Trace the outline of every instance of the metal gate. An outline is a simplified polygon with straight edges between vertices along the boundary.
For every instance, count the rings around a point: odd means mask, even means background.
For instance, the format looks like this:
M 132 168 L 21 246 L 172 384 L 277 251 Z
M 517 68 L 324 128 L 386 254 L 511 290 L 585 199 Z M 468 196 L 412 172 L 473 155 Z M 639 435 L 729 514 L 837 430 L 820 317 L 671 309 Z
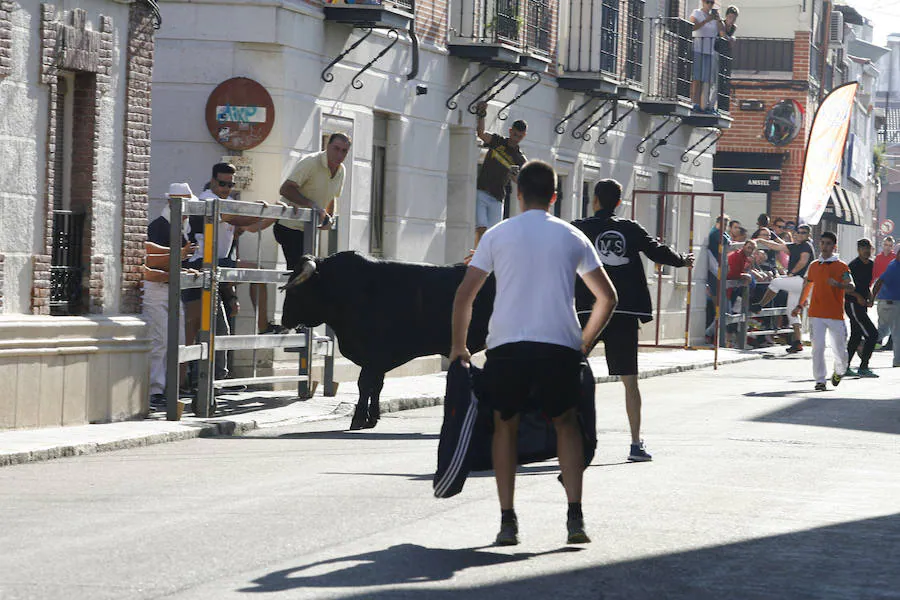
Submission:
M 312 396 L 311 373 L 313 354 L 325 355 L 324 394 L 332 397 L 337 391 L 333 381 L 334 361 L 334 336 L 329 328 L 326 336 L 315 337 L 312 328 L 303 328 L 300 333 L 280 335 L 232 335 L 217 337 L 215 333 L 216 313 L 219 309 L 218 282 L 286 284 L 291 273 L 272 269 L 254 269 L 218 267 L 216 254 L 219 217 L 224 214 L 304 221 L 308 232 L 317 232 L 318 213 L 308 208 L 288 208 L 241 201 L 215 199 L 205 200 L 188 200 L 181 198 L 170 198 L 170 240 L 182 239 L 182 216 L 198 215 L 204 217 L 203 260 L 201 275 L 181 274 L 181 258 L 179 252 L 170 252 L 169 313 L 167 344 L 167 420 L 178 420 L 179 385 L 179 364 L 198 360 L 198 391 L 194 413 L 200 417 L 208 417 L 216 410 L 215 389 L 232 385 L 298 382 L 298 397 L 307 398 Z M 296 348 L 300 350 L 297 375 L 239 378 L 215 381 L 214 359 L 217 351 L 262 349 L 262 348 Z M 180 311 L 170 308 L 179 306 L 182 288 L 202 288 L 201 301 L 201 320 L 197 343 L 189 346 L 179 346 Z M 305 253 L 317 254 L 318 234 L 304 235 Z M 171 273 L 180 273 L 181 277 L 172 277 Z

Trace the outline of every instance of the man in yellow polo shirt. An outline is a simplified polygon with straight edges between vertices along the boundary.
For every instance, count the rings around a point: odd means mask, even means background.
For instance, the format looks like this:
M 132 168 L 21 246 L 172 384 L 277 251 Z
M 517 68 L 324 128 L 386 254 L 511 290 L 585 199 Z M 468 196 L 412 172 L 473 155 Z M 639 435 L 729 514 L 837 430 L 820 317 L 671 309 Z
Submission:
M 312 208 L 319 213 L 320 229 L 329 229 L 335 201 L 341 195 L 345 176 L 345 168 L 343 164 L 350 150 L 351 140 L 346 134 L 335 133 L 330 136 L 325 150 L 308 156 L 300 160 L 280 188 L 280 193 L 284 201 L 298 208 Z M 281 220 L 274 227 L 273 231 L 276 239 L 283 249 L 288 269 L 293 270 L 304 253 L 304 225 L 301 221 Z

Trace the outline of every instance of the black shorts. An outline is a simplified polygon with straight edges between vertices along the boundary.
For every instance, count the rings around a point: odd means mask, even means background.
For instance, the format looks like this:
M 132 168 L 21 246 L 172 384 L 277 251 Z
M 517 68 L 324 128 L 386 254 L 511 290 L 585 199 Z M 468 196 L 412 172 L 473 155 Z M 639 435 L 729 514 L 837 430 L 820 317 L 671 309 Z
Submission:
M 638 375 L 638 340 L 639 322 L 636 316 L 614 313 L 610 321 L 601 334 L 600 339 L 604 341 L 606 359 L 610 375 Z
M 281 245 L 285 258 L 288 270 L 292 271 L 299 265 L 304 254 L 304 231 L 292 229 L 284 226 L 276 222 L 273 228 L 274 237 L 279 245 Z
M 542 410 L 549 418 L 555 418 L 577 405 L 580 395 L 580 377 L 583 354 L 578 350 L 559 345 L 535 342 L 517 342 L 503 345 L 486 351 L 487 358 L 483 372 L 484 386 L 487 403 L 506 421 L 521 411 Z

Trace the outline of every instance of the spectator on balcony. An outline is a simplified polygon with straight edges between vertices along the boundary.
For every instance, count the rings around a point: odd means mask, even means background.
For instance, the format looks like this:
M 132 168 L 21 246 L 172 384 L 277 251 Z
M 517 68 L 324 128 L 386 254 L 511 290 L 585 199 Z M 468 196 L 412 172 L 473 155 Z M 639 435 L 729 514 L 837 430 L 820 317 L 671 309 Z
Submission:
M 477 179 L 475 247 L 477 247 L 486 230 L 500 222 L 502 218 L 504 191 L 511 178 L 518 173 L 520 167 L 525 164 L 526 159 L 519 146 L 526 135 L 527 125 L 525 121 L 519 120 L 515 121 L 509 131 L 509 137 L 505 138 L 497 134 L 485 132 L 485 119 L 488 103 L 483 101 L 476 106 L 477 114 L 477 135 L 484 143 L 488 149 Z
M 714 0 L 701 0 L 700 8 L 694 10 L 690 18 L 693 25 L 693 58 L 691 92 L 694 112 L 714 112 L 714 107 L 709 104 L 710 88 L 714 86 L 718 72 L 716 61 L 715 42 L 724 26 L 717 9 L 714 8 Z

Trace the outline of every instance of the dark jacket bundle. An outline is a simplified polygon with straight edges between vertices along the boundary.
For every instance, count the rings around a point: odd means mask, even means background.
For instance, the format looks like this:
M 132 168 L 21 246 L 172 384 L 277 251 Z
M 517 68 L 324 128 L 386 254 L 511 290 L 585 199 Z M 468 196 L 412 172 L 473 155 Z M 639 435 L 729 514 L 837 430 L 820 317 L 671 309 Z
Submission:
M 636 221 L 614 217 L 612 211 L 600 211 L 592 218 L 574 221 L 573 225 L 583 232 L 594 244 L 601 260 L 618 294 L 618 304 L 614 313 L 637 316 L 644 323 L 652 320 L 652 305 L 646 279 L 644 267 L 640 254 L 642 252 L 655 263 L 680 267 L 686 264 L 684 255 L 678 254 L 654 238 Z M 579 277 L 576 283 L 576 304 L 579 311 L 586 310 L 593 305 L 594 298 Z
M 464 368 L 459 361 L 454 361 L 448 370 L 443 422 L 438 449 L 437 469 L 433 479 L 434 496 L 441 498 L 452 497 L 460 492 L 470 471 L 492 470 L 491 445 L 493 430 L 493 410 L 487 403 L 479 401 L 481 370 L 476 367 Z M 521 415 L 518 438 L 518 465 L 543 461 L 557 456 L 555 428 L 551 420 L 539 411 L 529 411 Z M 582 430 L 586 466 L 592 461 L 596 448 L 595 379 L 588 363 L 584 361 L 582 365 L 582 391 L 578 406 L 578 418 Z

